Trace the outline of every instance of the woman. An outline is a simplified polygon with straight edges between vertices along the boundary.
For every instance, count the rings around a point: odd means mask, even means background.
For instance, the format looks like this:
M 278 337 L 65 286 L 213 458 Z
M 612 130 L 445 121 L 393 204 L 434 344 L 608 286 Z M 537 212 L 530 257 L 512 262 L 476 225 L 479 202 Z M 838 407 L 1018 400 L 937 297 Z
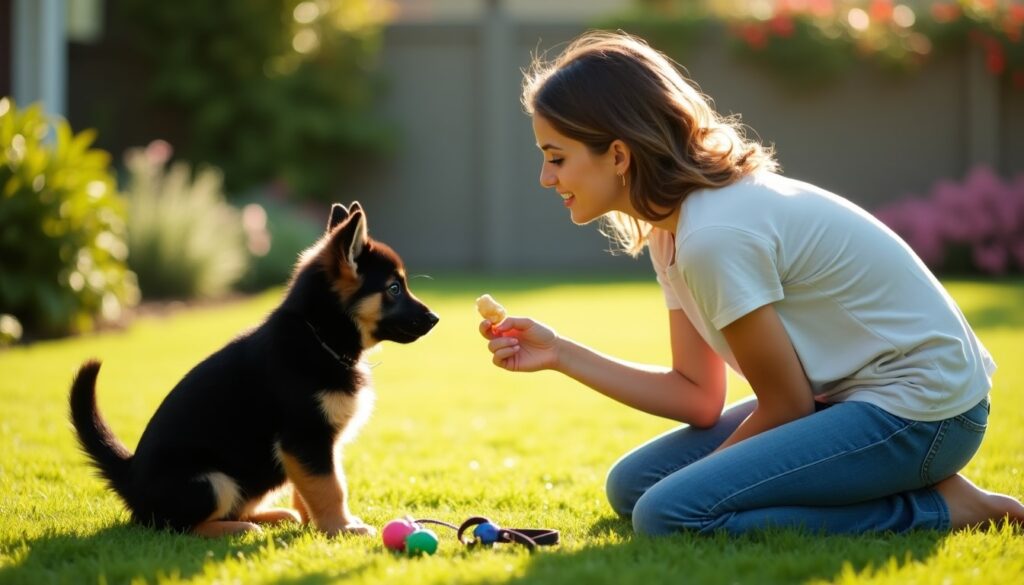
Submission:
M 539 181 L 558 192 L 576 225 L 606 218 L 614 238 L 634 256 L 647 246 L 668 307 L 673 367 L 657 368 L 624 362 L 584 347 L 529 318 L 511 317 L 493 329 L 487 320 L 479 325 L 496 365 L 515 373 L 553 369 L 633 408 L 688 423 L 629 452 L 610 470 L 606 487 L 612 508 L 631 519 L 638 534 L 662 535 L 682 530 L 743 532 L 768 526 L 801 527 L 828 533 L 955 529 L 1003 520 L 1024 521 L 1024 506 L 1011 497 L 982 491 L 958 473 L 979 448 L 987 423 L 993 362 L 948 294 L 912 251 L 896 235 L 851 202 L 817 187 L 777 175 L 771 150 L 745 138 L 737 122 L 718 115 L 665 57 L 638 39 L 622 34 L 590 33 L 576 40 L 551 64 L 537 63 L 526 79 L 523 96 L 544 161 Z M 755 396 L 723 411 L 727 364 L 748 379 Z

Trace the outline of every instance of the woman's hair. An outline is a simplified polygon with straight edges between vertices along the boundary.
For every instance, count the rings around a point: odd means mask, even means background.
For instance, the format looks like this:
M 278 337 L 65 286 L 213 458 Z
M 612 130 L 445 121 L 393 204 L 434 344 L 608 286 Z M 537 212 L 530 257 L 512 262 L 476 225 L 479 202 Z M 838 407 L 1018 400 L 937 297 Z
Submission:
M 528 114 L 542 116 L 561 134 L 585 144 L 593 154 L 604 154 L 614 140 L 620 139 L 630 148 L 632 159 L 628 172 L 630 201 L 639 214 L 653 222 L 668 217 L 687 195 L 698 189 L 724 187 L 757 170 L 776 170 L 772 149 L 745 138 L 739 118 L 719 116 L 707 99 L 682 76 L 670 59 L 640 39 L 624 33 L 589 32 L 574 40 L 552 63 L 538 56 L 525 74 L 522 102 Z M 612 232 L 605 234 L 634 257 L 644 248 L 651 225 L 620 212 L 611 212 L 605 219 Z

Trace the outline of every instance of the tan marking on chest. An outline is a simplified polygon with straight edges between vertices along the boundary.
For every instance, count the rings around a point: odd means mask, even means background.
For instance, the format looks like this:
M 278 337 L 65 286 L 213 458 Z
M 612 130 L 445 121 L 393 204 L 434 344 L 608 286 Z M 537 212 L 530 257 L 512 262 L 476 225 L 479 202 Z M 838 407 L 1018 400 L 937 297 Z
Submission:
M 375 399 L 375 395 L 372 387 L 366 385 L 353 395 L 340 392 L 321 392 L 318 397 L 321 409 L 329 423 L 339 432 L 339 443 L 345 443 L 352 439 L 368 419 L 371 413 Z

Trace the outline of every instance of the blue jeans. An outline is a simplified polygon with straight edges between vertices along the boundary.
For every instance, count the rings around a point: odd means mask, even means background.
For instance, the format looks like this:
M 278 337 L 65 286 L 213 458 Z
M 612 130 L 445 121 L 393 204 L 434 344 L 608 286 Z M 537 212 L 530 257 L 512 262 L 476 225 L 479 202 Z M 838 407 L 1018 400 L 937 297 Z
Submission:
M 769 527 L 799 527 L 831 534 L 883 531 L 902 532 L 914 529 L 950 530 L 950 519 L 945 501 L 931 486 L 961 470 L 979 448 L 987 425 L 989 402 L 987 397 L 967 412 L 942 421 L 926 422 L 903 419 L 864 402 L 845 402 L 828 405 L 819 404 L 815 413 L 752 437 L 710 455 L 754 409 L 757 400 L 752 398 L 729 407 L 715 426 L 704 430 L 683 425 L 652 440 L 622 457 L 608 472 L 607 494 L 614 511 L 631 519 L 637 534 L 664 535 L 686 530 L 708 533 L 721 529 L 734 534 Z

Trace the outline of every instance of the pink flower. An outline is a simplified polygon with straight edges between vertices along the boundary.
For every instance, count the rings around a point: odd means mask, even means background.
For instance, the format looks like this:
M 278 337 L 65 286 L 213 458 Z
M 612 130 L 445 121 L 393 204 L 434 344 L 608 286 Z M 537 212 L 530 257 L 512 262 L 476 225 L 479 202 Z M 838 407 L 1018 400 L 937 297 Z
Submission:
M 778 14 L 769 21 L 769 26 L 774 34 L 780 37 L 787 38 L 792 36 L 795 30 L 795 26 L 792 18 L 783 14 Z
M 894 8 L 893 4 L 891 0 L 872 0 L 869 6 L 869 15 L 872 22 L 886 23 L 892 19 Z
M 945 256 L 943 240 L 934 207 L 922 199 L 907 199 L 884 206 L 875 212 L 876 217 L 902 238 L 917 254 L 926 265 L 936 268 L 942 265 Z
M 931 10 L 933 16 L 935 20 L 941 23 L 951 22 L 959 19 L 961 15 L 961 9 L 956 3 L 950 2 L 939 2 L 932 5 Z
M 173 147 L 166 141 L 158 139 L 149 143 L 145 149 L 145 155 L 148 162 L 154 166 L 163 166 L 171 157 L 173 153 Z
M 756 24 L 746 24 L 741 27 L 738 32 L 739 35 L 749 47 L 755 50 L 759 50 L 765 48 L 768 43 L 768 37 L 764 27 Z
M 1006 64 L 1006 57 L 1004 52 L 1000 46 L 996 45 L 988 48 L 986 52 L 986 66 L 990 73 L 994 75 L 999 75 L 1005 70 Z
M 825 17 L 830 16 L 834 13 L 835 9 L 833 0 L 810 0 L 809 3 L 808 9 L 815 17 Z
M 937 182 L 929 195 L 923 198 L 912 198 L 892 203 L 879 209 L 876 216 L 903 238 L 929 266 L 941 267 L 948 246 L 968 246 L 974 268 L 988 274 L 1002 274 L 1014 268 L 1024 271 L 1024 173 L 1011 181 L 1003 181 L 991 168 L 980 166 L 973 169 L 961 183 L 945 180 Z

